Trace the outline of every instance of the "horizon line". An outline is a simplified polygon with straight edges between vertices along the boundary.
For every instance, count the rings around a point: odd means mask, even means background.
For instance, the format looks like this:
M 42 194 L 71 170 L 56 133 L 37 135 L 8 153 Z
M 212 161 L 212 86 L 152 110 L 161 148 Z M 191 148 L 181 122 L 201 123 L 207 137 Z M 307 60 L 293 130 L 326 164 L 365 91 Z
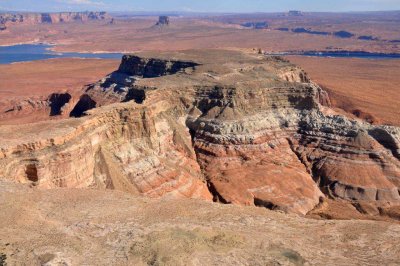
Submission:
M 76 10 L 54 11 L 38 11 L 16 10 L 0 9 L 0 13 L 6 12 L 19 13 L 57 13 L 80 12 L 80 13 L 87 12 L 96 12 L 119 13 L 155 13 L 159 14 L 168 13 L 175 13 L 180 14 L 178 13 L 193 14 L 267 14 L 288 13 L 291 11 L 299 11 L 303 13 L 363 13 L 386 12 L 400 12 L 400 9 L 392 10 L 359 10 L 337 11 L 312 11 L 298 10 L 292 9 L 294 10 L 278 11 L 257 11 L 251 12 L 219 11 L 189 11 L 181 10 L 183 11 L 173 10 L 168 11 L 154 10 L 137 10 L 125 11 L 119 10 L 121 11 L 115 10 L 112 11 L 108 10 Z

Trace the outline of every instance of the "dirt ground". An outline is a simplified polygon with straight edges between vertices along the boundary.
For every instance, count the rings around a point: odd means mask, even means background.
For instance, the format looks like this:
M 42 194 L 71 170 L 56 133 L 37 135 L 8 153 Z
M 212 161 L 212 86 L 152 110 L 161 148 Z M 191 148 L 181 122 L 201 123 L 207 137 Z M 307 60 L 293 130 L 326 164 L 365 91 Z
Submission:
M 296 56 L 290 56 L 288 59 L 301 67 L 310 75 L 311 79 L 324 87 L 328 91 L 334 105 L 335 106 L 364 119 L 366 119 L 378 124 L 400 125 L 400 60 L 379 60 L 357 59 L 327 58 Z
M 346 221 L 314 220 L 267 210 L 263 208 L 234 206 L 195 200 L 143 199 L 115 191 L 104 191 L 71 189 L 39 190 L 0 181 L 0 259 L 10 265 L 53 265 L 249 265 L 396 265 L 400 259 L 400 225 L 383 222 L 351 220 Z

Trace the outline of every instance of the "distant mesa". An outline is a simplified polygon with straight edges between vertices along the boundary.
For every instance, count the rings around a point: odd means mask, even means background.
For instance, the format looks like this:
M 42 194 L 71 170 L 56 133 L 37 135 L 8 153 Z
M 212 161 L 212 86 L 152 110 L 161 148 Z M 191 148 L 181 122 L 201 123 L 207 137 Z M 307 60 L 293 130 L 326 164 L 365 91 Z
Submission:
M 3 31 L 7 29 L 7 28 L 4 24 L 0 24 L 0 31 Z
M 288 15 L 291 16 L 302 16 L 304 15 L 302 11 L 294 10 L 292 10 L 288 12 Z
M 166 26 L 170 25 L 170 18 L 167 16 L 159 16 L 159 19 L 157 23 L 156 22 L 156 26 Z
M 240 25 L 247 28 L 258 29 L 264 29 L 268 28 L 268 23 L 265 21 L 261 22 L 249 22 L 243 23 Z
M 31 25 L 40 24 L 52 24 L 68 22 L 81 22 L 101 20 L 106 20 L 112 18 L 105 12 L 88 12 L 72 12 L 50 13 L 0 13 L 0 25 L 4 25 L 6 27 L 10 25 L 21 24 Z

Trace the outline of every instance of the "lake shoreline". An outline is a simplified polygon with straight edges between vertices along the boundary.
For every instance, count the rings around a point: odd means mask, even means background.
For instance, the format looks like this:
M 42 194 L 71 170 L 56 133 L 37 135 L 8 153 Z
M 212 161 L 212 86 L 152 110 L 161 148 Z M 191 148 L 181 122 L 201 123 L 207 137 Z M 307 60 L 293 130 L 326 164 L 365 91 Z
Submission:
M 348 58 L 371 59 L 400 59 L 400 53 L 383 53 L 377 52 L 357 51 L 340 50 L 336 51 L 292 51 L 276 53 L 264 53 L 265 55 L 270 56 L 300 56 L 321 57 L 344 58 Z
M 34 44 L 20 44 L 9 46 L 0 46 L 0 64 L 10 64 L 22 62 L 29 62 L 33 61 L 50 59 L 61 58 L 71 58 L 94 59 L 121 59 L 124 53 L 108 53 L 97 52 L 93 53 L 73 52 L 63 52 L 55 51 L 54 48 L 57 45 L 45 43 L 38 43 Z

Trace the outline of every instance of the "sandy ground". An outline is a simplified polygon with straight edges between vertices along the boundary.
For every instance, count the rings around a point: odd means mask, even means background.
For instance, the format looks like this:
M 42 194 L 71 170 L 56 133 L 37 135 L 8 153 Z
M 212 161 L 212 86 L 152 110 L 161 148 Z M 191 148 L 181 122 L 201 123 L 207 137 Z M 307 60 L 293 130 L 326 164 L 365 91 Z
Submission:
M 127 20 L 117 20 L 116 24 L 110 25 L 106 22 L 73 23 L 46 25 L 16 25 L 0 33 L 0 45 L 30 42 L 41 42 L 54 43 L 58 45 L 55 49 L 59 51 L 73 51 L 80 52 L 91 51 L 130 52 L 144 50 L 181 50 L 190 49 L 235 47 L 246 48 L 260 47 L 268 51 L 278 51 L 324 50 L 329 48 L 334 49 L 391 52 L 399 51 L 399 44 L 383 41 L 364 41 L 353 38 L 348 39 L 317 35 L 292 33 L 274 30 L 278 27 L 303 27 L 309 25 L 316 29 L 329 31 L 350 29 L 358 34 L 368 34 L 361 29 L 366 26 L 360 22 L 355 23 L 357 27 L 350 23 L 345 24 L 332 21 L 282 21 L 275 23 L 269 20 L 272 24 L 270 29 L 258 30 L 244 28 L 230 20 L 220 22 L 215 19 L 177 18 L 171 18 L 171 25 L 163 28 L 153 27 L 159 18 L 153 17 L 147 17 L 141 18 L 137 17 Z M 374 27 L 368 24 L 368 28 L 372 30 L 371 34 L 376 35 L 384 31 L 385 35 L 380 37 L 384 38 L 388 35 L 400 39 L 400 33 L 398 29 L 398 22 L 386 22 L 380 27 Z M 250 18 L 246 21 L 261 20 L 266 18 Z M 385 32 L 382 28 L 386 28 Z
M 377 60 L 355 59 L 327 58 L 303 57 L 288 57 L 292 62 L 299 65 L 308 72 L 312 80 L 325 87 L 329 92 L 335 106 L 343 109 L 350 113 L 354 113 L 364 118 L 370 117 L 375 123 L 380 124 L 400 125 L 400 86 L 400 60 Z
M 31 109 L 29 104 L 26 101 L 29 100 L 35 103 L 48 98 L 50 94 L 58 92 L 64 93 L 68 92 L 75 98 L 81 96 L 84 85 L 95 82 L 110 73 L 118 67 L 120 60 L 77 59 L 52 59 L 48 60 L 18 63 L 9 65 L 0 65 L 0 124 L 14 124 L 35 122 L 45 119 L 49 119 L 48 113 L 38 109 Z M 11 113 L 6 112 L 25 101 L 25 108 L 20 111 Z
M 80 59 L 52 59 L 47 60 L 17 63 L 8 65 L 0 65 L 0 101 L 11 98 L 43 96 L 59 91 L 72 90 L 81 89 L 83 85 L 94 82 L 108 74 L 118 67 L 120 60 Z

